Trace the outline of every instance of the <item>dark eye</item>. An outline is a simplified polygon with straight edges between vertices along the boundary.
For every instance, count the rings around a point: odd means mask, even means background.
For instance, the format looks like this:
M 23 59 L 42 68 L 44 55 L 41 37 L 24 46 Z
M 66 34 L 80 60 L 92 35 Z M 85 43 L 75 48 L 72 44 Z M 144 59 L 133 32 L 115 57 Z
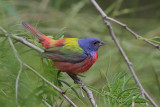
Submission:
M 94 40 L 93 45 L 96 45 L 100 42 L 95 41 Z

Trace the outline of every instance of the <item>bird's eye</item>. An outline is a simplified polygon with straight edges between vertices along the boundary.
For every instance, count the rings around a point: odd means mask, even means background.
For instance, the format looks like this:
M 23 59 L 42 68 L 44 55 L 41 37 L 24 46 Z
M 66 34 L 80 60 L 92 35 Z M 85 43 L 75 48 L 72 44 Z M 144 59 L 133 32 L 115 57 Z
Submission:
M 99 43 L 95 41 L 94 40 L 93 45 L 97 45 Z

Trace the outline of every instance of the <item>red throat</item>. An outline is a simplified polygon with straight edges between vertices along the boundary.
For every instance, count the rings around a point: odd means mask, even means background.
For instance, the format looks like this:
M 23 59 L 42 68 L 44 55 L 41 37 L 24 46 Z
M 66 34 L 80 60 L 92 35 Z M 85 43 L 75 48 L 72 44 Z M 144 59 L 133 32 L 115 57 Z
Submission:
M 95 63 L 98 58 L 98 51 L 97 49 L 96 53 L 93 58 L 93 60 Z

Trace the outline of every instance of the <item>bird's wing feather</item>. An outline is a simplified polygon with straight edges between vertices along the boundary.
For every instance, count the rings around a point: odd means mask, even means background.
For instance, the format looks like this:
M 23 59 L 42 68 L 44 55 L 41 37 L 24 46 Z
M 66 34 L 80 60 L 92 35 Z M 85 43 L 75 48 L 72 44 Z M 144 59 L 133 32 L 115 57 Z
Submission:
M 76 38 L 67 38 L 56 40 L 54 40 L 48 37 L 41 33 L 32 26 L 26 22 L 22 22 L 23 26 L 33 33 L 38 38 L 40 42 L 46 49 L 42 56 L 53 60 L 53 61 L 68 62 L 75 63 L 80 62 L 87 58 L 87 55 L 85 51 L 79 46 L 78 39 Z
M 80 47 L 78 43 L 78 39 L 74 38 L 66 38 L 66 39 L 63 44 L 62 46 L 53 46 L 52 48 L 46 49 L 43 55 L 43 56 L 52 60 L 55 61 L 65 62 L 76 63 L 80 62 L 86 59 L 87 57 L 87 53 Z

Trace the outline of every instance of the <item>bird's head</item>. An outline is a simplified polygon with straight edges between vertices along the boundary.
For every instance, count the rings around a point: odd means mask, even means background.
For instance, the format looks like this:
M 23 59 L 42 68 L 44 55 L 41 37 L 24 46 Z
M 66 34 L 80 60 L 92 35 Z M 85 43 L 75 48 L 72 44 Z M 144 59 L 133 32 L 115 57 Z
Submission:
M 81 48 L 88 53 L 92 53 L 97 52 L 98 48 L 104 44 L 104 42 L 103 42 L 98 39 L 94 37 L 89 37 L 87 38 L 79 39 L 78 41 Z

